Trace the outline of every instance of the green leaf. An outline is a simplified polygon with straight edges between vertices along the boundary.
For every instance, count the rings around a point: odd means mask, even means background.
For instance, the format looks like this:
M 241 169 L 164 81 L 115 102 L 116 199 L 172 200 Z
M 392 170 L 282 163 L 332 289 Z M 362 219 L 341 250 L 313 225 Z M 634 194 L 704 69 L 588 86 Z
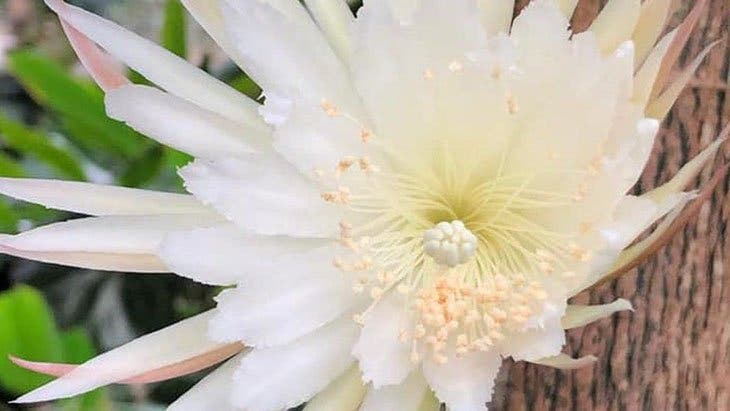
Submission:
M 139 157 L 130 163 L 125 171 L 119 178 L 119 184 L 129 187 L 140 187 L 151 181 L 160 171 L 164 164 L 164 146 L 156 145 L 149 149 Z
M 38 361 L 60 362 L 64 360 L 62 341 L 56 328 L 52 313 L 43 296 L 33 288 L 21 285 L 0 294 L 0 383 L 6 390 L 16 394 L 22 394 L 38 387 L 48 382 L 51 378 L 28 371 L 16 366 L 9 361 L 8 355 L 12 355 L 26 359 Z
M 53 145 L 48 137 L 40 133 L 25 127 L 23 124 L 15 122 L 0 114 L 0 137 L 12 148 L 24 154 L 34 157 L 39 161 L 58 173 L 62 176 L 74 180 L 85 180 L 86 178 L 80 163 L 72 154 L 60 148 Z
M 122 123 L 110 119 L 106 116 L 103 99 L 103 92 L 96 87 L 91 87 L 89 82 L 80 80 L 69 75 L 64 68 L 52 60 L 33 50 L 20 50 L 10 54 L 8 58 L 8 69 L 31 94 L 39 104 L 47 106 L 60 114 L 69 132 L 71 140 L 81 149 L 92 154 L 92 158 L 98 160 L 97 156 L 112 157 L 132 157 L 140 154 L 150 144 L 141 135 Z
M 229 81 L 229 85 L 249 97 L 255 100 L 258 100 L 262 93 L 262 89 L 249 77 L 245 74 L 241 74 Z
M 0 232 L 7 233 L 13 233 L 17 232 L 19 222 L 20 218 L 17 212 L 5 201 L 0 201 Z
M 187 33 L 185 9 L 179 0 L 167 0 L 165 5 L 164 20 L 161 33 L 161 44 L 167 49 L 180 57 L 185 58 L 187 54 Z
M 27 177 L 27 174 L 23 166 L 15 159 L 11 157 L 5 153 L 0 150 L 0 176 L 5 177 Z

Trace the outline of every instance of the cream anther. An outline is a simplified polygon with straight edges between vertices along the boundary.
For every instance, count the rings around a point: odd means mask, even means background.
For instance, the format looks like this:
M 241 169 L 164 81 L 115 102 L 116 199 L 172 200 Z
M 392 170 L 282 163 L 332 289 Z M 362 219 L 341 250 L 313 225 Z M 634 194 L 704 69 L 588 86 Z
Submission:
M 423 243 L 425 253 L 433 258 L 438 264 L 450 267 L 454 267 L 467 262 L 475 255 L 477 246 L 477 239 L 475 235 L 465 227 L 463 223 L 457 219 L 451 222 L 443 222 L 439 223 L 432 229 L 426 231 L 423 236 Z

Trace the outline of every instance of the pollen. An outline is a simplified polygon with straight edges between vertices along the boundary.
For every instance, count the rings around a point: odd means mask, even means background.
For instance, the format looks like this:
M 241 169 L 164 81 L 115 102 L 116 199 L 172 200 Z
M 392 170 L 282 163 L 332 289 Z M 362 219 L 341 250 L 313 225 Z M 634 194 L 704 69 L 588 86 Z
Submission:
M 439 223 L 432 229 L 425 231 L 423 238 L 423 244 L 425 253 L 433 258 L 438 264 L 450 267 L 454 267 L 467 262 L 475 255 L 477 246 L 477 237 L 465 227 L 464 223 L 458 220 L 450 222 L 443 222 Z

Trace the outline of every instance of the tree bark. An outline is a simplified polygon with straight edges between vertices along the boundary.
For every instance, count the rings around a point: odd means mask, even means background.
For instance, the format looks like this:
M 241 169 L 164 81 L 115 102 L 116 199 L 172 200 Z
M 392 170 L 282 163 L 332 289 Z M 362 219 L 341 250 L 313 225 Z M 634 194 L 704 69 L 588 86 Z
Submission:
M 569 332 L 565 351 L 577 356 L 592 354 L 600 358 L 594 366 L 575 371 L 562 371 L 529 364 L 506 362 L 501 372 L 491 410 L 730 410 L 730 307 L 730 241 L 727 230 L 730 217 L 729 179 L 725 179 L 694 221 L 654 257 L 621 278 L 575 297 L 574 303 L 606 303 L 622 297 L 631 300 L 635 309 Z M 730 85 L 730 48 L 727 41 L 715 48 L 705 61 L 666 119 L 657 140 L 651 160 L 636 188 L 637 192 L 646 191 L 668 180 L 679 168 L 713 140 L 730 120 L 730 104 L 726 101 Z M 678 65 L 684 68 L 709 42 L 728 35 L 729 0 L 710 0 L 708 9 L 701 18 Z M 586 27 L 605 1 L 597 0 L 581 0 L 572 25 L 578 29 Z M 669 27 L 676 27 L 696 0 L 674 0 Z M 730 144 L 725 144 L 714 165 L 730 159 Z M 710 178 L 712 170 L 706 170 L 698 180 L 699 187 Z

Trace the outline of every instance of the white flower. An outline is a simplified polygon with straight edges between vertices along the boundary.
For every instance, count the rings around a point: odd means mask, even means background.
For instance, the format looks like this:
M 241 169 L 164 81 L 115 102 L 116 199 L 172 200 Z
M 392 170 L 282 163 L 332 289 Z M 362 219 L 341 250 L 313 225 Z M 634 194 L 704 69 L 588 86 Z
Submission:
M 92 216 L 2 238 L 2 252 L 50 262 L 117 271 L 174 272 L 208 284 L 231 286 L 219 295 L 216 309 L 113 350 L 79 367 L 22 362 L 25 367 L 64 377 L 18 399 L 26 403 L 70 396 L 113 382 L 147 382 L 192 372 L 236 355 L 171 406 L 173 410 L 235 409 L 275 411 L 310 401 L 306 410 L 435 410 L 441 401 L 454 411 L 482 410 L 488 401 L 503 357 L 572 369 L 592 362 L 592 356 L 573 359 L 562 353 L 565 330 L 631 307 L 624 299 L 602 306 L 567 306 L 568 298 L 598 281 L 647 244 L 621 253 L 637 236 L 668 212 L 673 217 L 693 195 L 681 191 L 718 148 L 719 140 L 692 161 L 668 184 L 641 196 L 625 195 L 640 176 L 659 125 L 689 75 L 665 89 L 666 75 L 702 7 L 698 6 L 685 24 L 657 42 L 669 2 L 658 0 L 640 9 L 639 1 L 611 0 L 590 30 L 570 35 L 567 17 L 576 1 L 535 0 L 511 23 L 513 3 L 470 0 L 367 0 L 355 20 L 343 1 L 308 0 L 308 11 L 294 0 L 183 1 L 191 12 L 236 62 L 262 86 L 267 100 L 262 107 L 158 47 L 105 20 L 57 0 L 47 0 L 60 17 L 83 62 L 105 90 L 108 114 L 161 142 L 195 155 L 196 160 L 179 171 L 193 197 L 66 182 L 2 179 L 0 190 L 10 196 Z M 91 40 L 161 87 L 129 85 Z

